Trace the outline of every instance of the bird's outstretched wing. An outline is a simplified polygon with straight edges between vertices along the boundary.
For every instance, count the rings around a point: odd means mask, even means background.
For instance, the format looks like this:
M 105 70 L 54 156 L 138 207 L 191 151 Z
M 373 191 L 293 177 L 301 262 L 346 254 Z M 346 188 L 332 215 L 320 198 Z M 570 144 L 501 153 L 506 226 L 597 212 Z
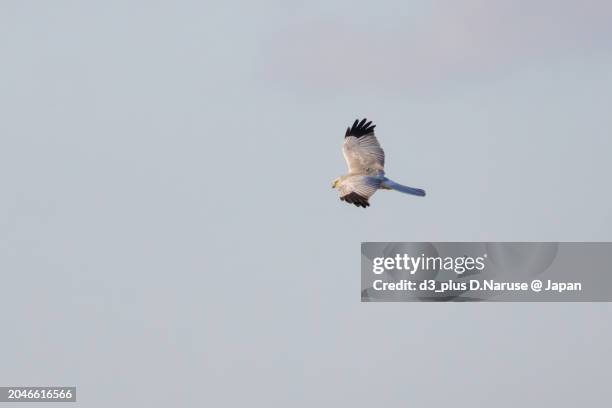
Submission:
M 371 121 L 366 123 L 367 119 L 364 118 L 360 123 L 358 119 L 353 123 L 352 127 L 347 128 L 343 146 L 343 154 L 348 165 L 349 173 L 366 174 L 374 172 L 377 173 L 384 170 L 384 152 L 374 134 L 374 129 L 376 125 L 372 125 Z
M 366 208 L 370 205 L 368 200 L 376 191 L 380 186 L 381 182 L 379 178 L 365 175 L 357 175 L 346 178 L 338 189 L 340 194 L 340 200 L 359 206 Z

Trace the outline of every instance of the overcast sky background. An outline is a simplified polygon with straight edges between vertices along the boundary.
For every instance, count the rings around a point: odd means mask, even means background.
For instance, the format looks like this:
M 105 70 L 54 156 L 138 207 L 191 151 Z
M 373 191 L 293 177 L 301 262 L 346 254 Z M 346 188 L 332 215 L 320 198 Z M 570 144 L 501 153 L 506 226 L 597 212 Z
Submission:
M 77 385 L 80 406 L 401 406 L 596 406 L 608 402 L 612 334 L 609 304 L 360 304 L 360 241 L 547 240 L 558 241 L 611 240 L 612 62 L 612 3 L 605 1 L 321 1 L 299 2 L 153 1 L 4 1 L 0 5 L 0 254 L 3 349 L 0 385 Z M 340 150 L 344 130 L 357 116 L 374 119 L 380 140 L 387 153 L 387 174 L 398 181 L 428 190 L 424 199 L 381 191 L 367 210 L 343 204 L 329 185 L 346 168 Z

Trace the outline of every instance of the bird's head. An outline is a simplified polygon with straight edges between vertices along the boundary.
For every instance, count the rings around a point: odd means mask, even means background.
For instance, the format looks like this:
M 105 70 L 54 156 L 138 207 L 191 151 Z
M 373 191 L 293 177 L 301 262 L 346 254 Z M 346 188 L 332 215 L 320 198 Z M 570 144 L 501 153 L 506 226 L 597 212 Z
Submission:
M 340 181 L 340 177 L 339 177 L 334 180 L 333 179 L 332 185 L 332 189 L 337 188 L 338 185 Z

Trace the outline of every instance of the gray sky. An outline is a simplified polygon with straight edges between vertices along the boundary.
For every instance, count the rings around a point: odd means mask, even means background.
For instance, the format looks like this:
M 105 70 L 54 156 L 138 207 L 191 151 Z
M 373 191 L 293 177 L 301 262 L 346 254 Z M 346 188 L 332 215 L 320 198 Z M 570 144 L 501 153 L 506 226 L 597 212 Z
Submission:
M 611 240 L 610 150 L 612 87 L 612 7 L 605 1 L 521 1 L 441 0 L 360 2 L 202 1 L 145 2 L 9 1 L 0 2 L 0 186 L 0 268 L 2 272 L 3 362 L 0 385 L 77 385 L 80 406 L 292 406 L 333 405 L 495 406 L 499 407 L 596 405 L 611 397 L 606 368 L 611 362 L 609 304 L 359 304 L 360 241 L 547 240 Z M 387 153 L 387 174 L 395 180 L 428 190 L 425 200 L 381 191 L 367 210 L 345 205 L 330 188 L 331 181 L 346 170 L 340 149 L 344 128 L 358 116 L 376 121 L 379 138 Z

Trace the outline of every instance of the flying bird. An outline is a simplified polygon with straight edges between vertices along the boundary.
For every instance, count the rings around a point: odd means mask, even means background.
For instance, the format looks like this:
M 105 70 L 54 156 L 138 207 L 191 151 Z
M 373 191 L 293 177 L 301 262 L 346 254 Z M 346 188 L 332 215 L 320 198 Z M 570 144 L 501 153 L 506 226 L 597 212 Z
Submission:
M 374 134 L 375 125 L 370 121 L 366 123 L 367 119 L 357 120 L 346 131 L 342 151 L 348 166 L 348 173 L 333 180 L 332 188 L 339 190 L 340 200 L 365 208 L 369 206 L 369 198 L 379 189 L 394 190 L 417 196 L 425 196 L 425 190 L 401 185 L 385 177 L 384 166 L 385 154 Z

